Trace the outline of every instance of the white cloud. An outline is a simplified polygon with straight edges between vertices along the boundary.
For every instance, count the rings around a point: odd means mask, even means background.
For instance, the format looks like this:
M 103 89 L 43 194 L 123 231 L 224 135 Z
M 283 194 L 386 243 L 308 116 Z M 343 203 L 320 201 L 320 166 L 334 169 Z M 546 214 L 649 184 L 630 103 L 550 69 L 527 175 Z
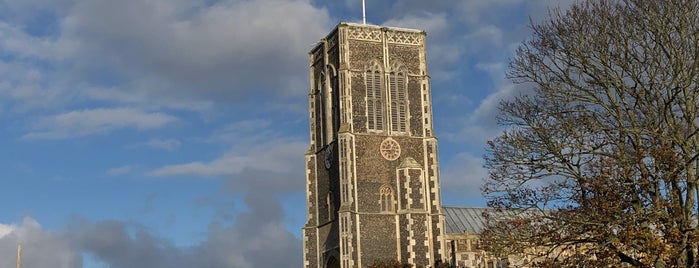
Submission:
M 448 30 L 448 23 L 447 19 L 446 14 L 442 13 L 438 13 L 434 14 L 430 13 L 424 13 L 422 14 L 405 16 L 401 18 L 393 19 L 386 21 L 381 25 L 402 27 L 418 29 L 424 30 L 431 35 L 437 35 L 446 33 L 446 30 Z
M 8 18 L 0 23 L 0 54 L 9 54 L 13 57 L 0 59 L 0 105 L 2 109 L 44 111 L 97 100 L 112 105 L 127 105 L 151 110 L 163 108 L 191 110 L 202 112 L 209 111 L 217 104 L 245 101 L 244 97 L 264 95 L 277 99 L 300 98 L 306 92 L 307 70 L 299 67 L 307 65 L 307 53 L 311 44 L 317 41 L 333 26 L 328 11 L 314 6 L 309 0 L 234 0 L 212 1 L 160 0 L 147 1 L 135 0 L 114 1 L 108 0 L 8 0 L 1 4 L 0 17 Z M 46 14 L 39 31 L 35 32 L 36 14 Z M 22 78 L 32 72 L 37 75 L 30 79 Z
M 274 128 L 270 128 L 273 123 L 271 120 L 263 119 L 251 119 L 249 120 L 243 120 L 228 124 L 214 131 L 214 134 L 206 141 L 213 142 L 221 142 L 229 144 L 249 145 L 266 143 L 271 140 L 278 139 L 279 134 L 278 131 L 278 126 Z
M 461 194 L 465 197 L 481 197 L 481 187 L 488 175 L 488 171 L 483 167 L 484 161 L 482 157 L 478 157 L 468 153 L 459 153 L 447 163 L 443 164 L 441 175 L 441 181 L 442 191 Z
M 23 58 L 32 58 L 56 60 L 61 60 L 66 53 L 61 51 L 68 51 L 73 49 L 62 44 L 58 43 L 53 40 L 41 37 L 33 36 L 25 32 L 16 25 L 13 25 L 6 22 L 0 22 L 0 51 L 11 53 L 16 57 Z
M 519 87 L 509 83 L 502 86 L 494 93 L 489 95 L 479 103 L 479 106 L 466 117 L 462 119 L 458 119 L 459 123 L 455 126 L 461 126 L 452 131 L 444 133 L 443 137 L 450 141 L 465 142 L 471 145 L 475 145 L 479 147 L 484 146 L 487 141 L 493 138 L 501 132 L 503 128 L 498 123 L 496 118 L 499 113 L 499 105 L 501 101 L 510 99 L 523 90 Z
M 232 176 L 239 175 L 247 170 L 255 170 L 276 173 L 289 173 L 298 169 L 298 167 L 303 165 L 300 157 L 307 148 L 307 144 L 303 142 L 291 142 L 287 143 L 273 142 L 256 145 L 246 152 L 241 152 L 234 150 L 230 151 L 216 159 L 208 162 L 193 162 L 167 166 L 156 169 L 149 173 L 152 176 L 180 176 L 184 175 L 201 176 Z
M 155 89 L 164 89 L 162 83 L 154 83 L 151 81 L 134 81 L 133 83 L 125 86 L 116 88 L 112 87 L 90 87 L 83 89 L 81 93 L 85 95 L 89 100 L 123 103 L 151 109 L 157 109 L 168 108 L 181 110 L 202 111 L 210 110 L 214 105 L 213 100 L 185 98 L 175 95 L 163 95 L 155 96 L 153 91 L 160 91 Z
M 10 233 L 14 231 L 15 230 L 15 226 L 10 225 L 0 224 L 0 239 Z
M 65 239 L 59 235 L 42 229 L 38 222 L 30 217 L 26 217 L 21 224 L 15 225 L 10 225 L 13 230 L 0 238 L 0 267 L 15 267 L 17 252 L 17 247 L 20 243 L 23 247 L 22 256 L 22 263 L 24 267 L 45 267 L 68 268 L 75 268 L 82 267 L 82 263 L 80 258 Z
M 155 148 L 162 149 L 168 151 L 173 151 L 177 149 L 178 149 L 181 144 L 180 140 L 174 139 L 150 139 L 146 144 L 147 146 Z
M 305 63 L 309 46 L 326 32 L 330 22 L 327 11 L 315 7 L 305 0 L 218 1 L 210 5 L 194 4 L 189 1 L 156 0 L 152 1 L 119 1 L 99 0 L 95 1 L 79 1 L 64 20 L 62 30 L 66 38 L 79 41 L 81 45 L 80 55 L 74 55 L 82 64 L 105 66 L 125 75 L 147 80 L 160 81 L 171 87 L 165 88 L 171 93 L 198 95 L 238 96 L 251 93 L 250 88 L 255 87 L 284 94 L 302 94 L 305 87 L 295 88 L 288 87 L 305 85 L 306 80 L 295 77 L 304 73 L 296 66 Z M 271 73 L 278 79 L 266 79 Z
M 129 165 L 125 166 L 117 167 L 109 169 L 105 172 L 106 175 L 111 176 L 116 176 L 123 175 L 128 173 L 132 170 L 131 166 L 127 166 Z
M 100 108 L 102 109 L 83 110 L 73 111 L 53 116 L 46 117 L 38 121 L 34 127 L 34 131 L 27 133 L 22 137 L 26 139 L 61 139 L 79 137 L 97 134 L 103 134 L 117 129 L 128 128 L 134 128 L 139 130 L 143 130 L 159 128 L 177 119 L 175 117 L 162 113 L 151 113 L 131 108 L 118 108 L 110 109 Z

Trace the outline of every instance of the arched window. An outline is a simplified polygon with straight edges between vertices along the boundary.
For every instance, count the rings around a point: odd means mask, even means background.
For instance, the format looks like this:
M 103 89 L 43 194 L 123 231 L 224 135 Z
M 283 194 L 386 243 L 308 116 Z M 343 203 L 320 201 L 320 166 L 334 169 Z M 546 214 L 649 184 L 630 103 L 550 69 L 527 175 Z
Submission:
M 391 131 L 396 132 L 407 132 L 407 83 L 406 74 L 402 71 L 393 71 L 389 73 L 389 89 L 391 101 Z
M 326 202 L 328 215 L 328 221 L 330 221 L 334 220 L 334 211 L 335 209 L 334 204 L 332 198 L 332 192 L 329 192 L 327 196 Z
M 380 190 L 380 200 L 381 212 L 392 212 L 394 211 L 393 200 L 393 192 L 391 188 L 387 186 L 383 186 Z
M 326 86 L 326 79 L 325 74 L 321 73 L 317 85 L 317 91 L 319 95 L 317 101 L 319 109 L 316 113 L 318 116 L 318 128 L 319 126 L 318 141 L 320 146 L 324 146 L 328 142 L 327 137 L 327 125 L 326 121 L 327 119 L 326 110 L 328 104 L 326 100 L 328 94 Z
M 366 97 L 367 99 L 367 121 L 369 130 L 378 131 L 383 131 L 383 105 L 384 107 L 382 89 L 382 73 L 378 64 L 374 64 L 370 69 L 365 72 Z

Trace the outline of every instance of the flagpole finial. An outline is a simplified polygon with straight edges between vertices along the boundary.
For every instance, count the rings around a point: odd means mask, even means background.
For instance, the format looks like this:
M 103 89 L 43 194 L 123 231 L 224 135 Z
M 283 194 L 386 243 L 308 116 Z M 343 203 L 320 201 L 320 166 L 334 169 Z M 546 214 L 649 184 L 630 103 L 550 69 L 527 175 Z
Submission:
M 362 0 L 362 8 L 363 20 L 363 24 L 367 25 L 366 24 L 366 9 L 365 0 Z

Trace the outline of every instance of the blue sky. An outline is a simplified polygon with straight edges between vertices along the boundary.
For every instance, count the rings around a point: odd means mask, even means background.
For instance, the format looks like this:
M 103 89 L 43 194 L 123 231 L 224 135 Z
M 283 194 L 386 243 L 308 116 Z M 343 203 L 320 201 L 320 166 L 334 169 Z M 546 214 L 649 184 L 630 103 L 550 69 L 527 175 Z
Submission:
M 24 264 L 28 267 L 299 267 L 301 263 L 300 229 L 305 220 L 303 156 L 308 147 L 307 95 L 308 87 L 308 50 L 340 21 L 361 21 L 361 0 L 0 0 L 0 205 L 0 267 L 14 267 L 17 243 L 23 244 Z M 484 144 L 501 131 L 495 121 L 498 101 L 516 95 L 523 86 L 510 84 L 503 75 L 518 44 L 530 36 L 529 19 L 538 21 L 545 17 L 548 7 L 568 6 L 572 0 L 367 0 L 367 21 L 372 24 L 415 28 L 427 30 L 428 66 L 431 75 L 435 131 L 439 139 L 443 201 L 444 205 L 485 206 L 479 187 L 487 172 L 481 167 Z

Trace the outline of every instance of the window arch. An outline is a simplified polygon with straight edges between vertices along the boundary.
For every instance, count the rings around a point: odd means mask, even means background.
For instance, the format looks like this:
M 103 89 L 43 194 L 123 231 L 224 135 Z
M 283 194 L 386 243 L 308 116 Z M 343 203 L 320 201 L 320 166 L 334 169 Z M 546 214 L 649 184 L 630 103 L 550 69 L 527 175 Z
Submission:
M 382 90 L 382 71 L 380 66 L 377 62 L 373 62 L 373 64 L 366 70 L 365 75 L 366 96 L 367 106 L 367 118 L 368 130 L 379 131 L 383 131 L 383 126 L 384 122 L 383 115 L 383 108 L 384 104 Z
M 393 190 L 388 186 L 382 186 L 380 189 L 380 211 L 383 212 L 393 212 L 394 210 L 393 197 Z
M 405 71 L 398 65 L 394 66 L 389 74 L 389 88 L 391 109 L 390 113 L 391 119 L 391 132 L 407 132 L 407 124 L 408 102 L 407 95 L 407 76 Z

